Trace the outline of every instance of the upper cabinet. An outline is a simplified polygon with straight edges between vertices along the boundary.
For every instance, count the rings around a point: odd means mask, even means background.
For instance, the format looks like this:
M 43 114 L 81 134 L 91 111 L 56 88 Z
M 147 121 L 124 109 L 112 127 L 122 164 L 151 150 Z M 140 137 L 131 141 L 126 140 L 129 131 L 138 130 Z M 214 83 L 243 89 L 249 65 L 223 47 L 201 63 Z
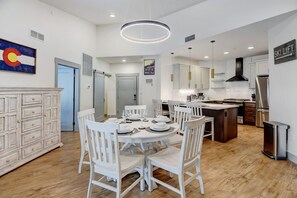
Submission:
M 260 60 L 258 61 L 249 63 L 250 72 L 249 79 L 249 87 L 251 88 L 255 88 L 255 80 L 258 75 L 268 75 L 269 73 L 268 60 Z
M 192 65 L 192 66 L 180 64 L 174 64 L 173 67 L 173 88 L 176 89 L 208 89 L 209 87 L 209 68 L 205 68 L 197 66 Z

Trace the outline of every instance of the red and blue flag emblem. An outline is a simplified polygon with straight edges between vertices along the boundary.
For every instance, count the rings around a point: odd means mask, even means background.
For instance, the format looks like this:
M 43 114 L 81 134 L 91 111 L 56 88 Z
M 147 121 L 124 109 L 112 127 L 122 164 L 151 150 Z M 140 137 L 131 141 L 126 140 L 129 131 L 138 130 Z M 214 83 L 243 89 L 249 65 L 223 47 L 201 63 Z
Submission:
M 21 72 L 31 73 L 35 73 L 36 57 L 36 50 L 32 48 L 21 45 L 7 41 L 0 39 L 0 70 L 16 71 Z

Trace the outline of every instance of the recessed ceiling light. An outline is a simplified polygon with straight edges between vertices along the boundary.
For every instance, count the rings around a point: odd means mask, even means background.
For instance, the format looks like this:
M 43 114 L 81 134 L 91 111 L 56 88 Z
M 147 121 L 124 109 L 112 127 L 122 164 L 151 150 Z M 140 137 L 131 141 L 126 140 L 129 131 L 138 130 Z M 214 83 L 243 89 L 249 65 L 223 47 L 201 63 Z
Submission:
M 126 62 L 125 58 L 124 60 L 123 58 L 122 62 Z
M 224 52 L 225 55 L 229 54 L 229 52 L 225 51 L 227 52 Z
M 111 18 L 115 18 L 117 16 L 114 14 L 110 14 L 109 17 Z
M 254 46 L 249 46 L 248 48 L 249 50 L 254 49 Z
M 208 59 L 210 57 L 208 56 L 204 56 L 205 59 Z

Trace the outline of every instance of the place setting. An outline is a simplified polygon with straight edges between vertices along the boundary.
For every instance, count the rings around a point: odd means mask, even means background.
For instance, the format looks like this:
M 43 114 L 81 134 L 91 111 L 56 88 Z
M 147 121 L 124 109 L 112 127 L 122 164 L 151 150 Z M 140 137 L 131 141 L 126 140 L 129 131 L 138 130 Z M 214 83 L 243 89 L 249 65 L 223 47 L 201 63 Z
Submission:
M 168 125 L 164 122 L 158 122 L 154 123 L 154 124 L 150 126 L 145 128 L 146 131 L 151 132 L 170 132 L 174 130 L 174 128 Z
M 152 120 L 152 123 L 163 123 L 172 124 L 173 122 L 171 119 L 166 116 L 158 115 L 157 115 L 155 119 Z

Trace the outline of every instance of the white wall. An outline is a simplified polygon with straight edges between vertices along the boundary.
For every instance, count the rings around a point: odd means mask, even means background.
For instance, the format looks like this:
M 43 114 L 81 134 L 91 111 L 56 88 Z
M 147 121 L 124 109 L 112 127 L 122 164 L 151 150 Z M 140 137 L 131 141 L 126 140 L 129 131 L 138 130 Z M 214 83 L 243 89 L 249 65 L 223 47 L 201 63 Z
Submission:
M 270 120 L 282 122 L 290 125 L 288 136 L 288 146 L 289 158 L 297 163 L 297 124 L 296 120 L 297 110 L 297 92 L 296 90 L 297 80 L 296 76 L 297 72 L 297 60 L 290 61 L 285 63 L 274 65 L 274 55 L 273 48 L 292 40 L 297 38 L 297 13 L 283 22 L 277 25 L 269 31 L 269 61 L 270 83 Z
M 116 74 L 122 74 L 135 73 L 139 74 L 139 104 L 147 105 L 147 109 L 152 109 L 151 107 L 153 98 L 160 98 L 160 62 L 159 57 L 156 56 L 144 57 L 144 59 L 155 59 L 155 75 L 144 75 L 144 67 L 143 62 L 137 63 L 128 63 L 114 64 L 110 64 L 110 71 L 113 76 L 109 79 L 108 86 L 108 115 L 116 115 Z M 146 83 L 146 79 L 152 79 L 154 83 Z M 151 115 L 152 115 L 152 112 L 147 112 Z
M 6 40 L 21 44 L 37 49 L 37 62 L 36 75 L 3 71 L 0 71 L 0 83 L 1 87 L 54 87 L 55 83 L 55 66 L 54 59 L 55 57 L 80 64 L 82 64 L 82 53 L 88 54 L 94 57 L 96 50 L 96 26 L 71 15 L 35 0 L 28 0 L 24 1 L 16 0 L 1 0 L 0 3 L 0 37 Z M 92 77 L 81 76 L 81 87 L 80 108 L 84 109 L 92 107 L 92 88 L 87 87 L 92 85 Z M 45 42 L 34 39 L 29 36 L 30 28 L 45 35 Z M 95 66 L 97 61 L 93 59 Z

